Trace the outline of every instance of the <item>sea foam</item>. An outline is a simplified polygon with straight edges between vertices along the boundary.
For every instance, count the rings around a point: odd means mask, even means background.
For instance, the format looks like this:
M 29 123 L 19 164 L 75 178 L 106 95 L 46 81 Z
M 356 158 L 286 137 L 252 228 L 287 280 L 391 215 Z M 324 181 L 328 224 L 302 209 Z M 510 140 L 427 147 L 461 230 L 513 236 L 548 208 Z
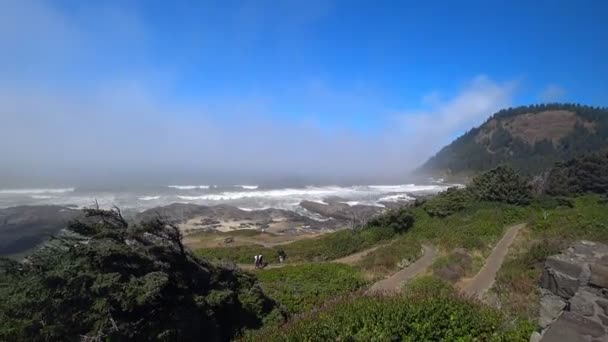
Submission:
M 167 187 L 176 189 L 181 190 L 185 190 L 204 189 L 208 189 L 211 187 L 208 185 L 168 185 Z
M 72 192 L 76 189 L 74 188 L 57 188 L 43 189 L 38 188 L 40 189 L 4 189 L 0 190 L 0 194 L 11 194 L 24 195 L 35 194 L 56 193 L 63 193 Z
M 144 197 L 140 197 L 137 199 L 144 201 L 156 200 L 160 198 L 160 196 L 142 196 Z

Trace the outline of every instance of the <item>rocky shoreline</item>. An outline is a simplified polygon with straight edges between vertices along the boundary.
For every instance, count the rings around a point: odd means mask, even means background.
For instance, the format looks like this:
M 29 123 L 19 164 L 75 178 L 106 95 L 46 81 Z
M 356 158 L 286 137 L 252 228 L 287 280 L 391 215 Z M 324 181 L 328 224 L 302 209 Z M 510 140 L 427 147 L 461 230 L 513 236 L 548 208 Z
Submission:
M 311 233 L 321 233 L 363 224 L 372 217 L 390 208 L 406 205 L 412 201 L 387 202 L 384 206 L 359 204 L 348 204 L 346 199 L 335 197 L 327 197 L 323 202 L 301 201 L 302 213 L 280 209 L 243 210 L 234 206 L 223 204 L 211 206 L 183 203 L 176 203 L 147 210 L 138 213 L 127 211 L 123 213 L 127 219 L 138 222 L 161 216 L 177 224 L 186 235 L 203 231 L 217 231 L 226 232 L 243 229 L 254 229 L 276 234 L 295 235 Z M 42 205 L 44 206 L 22 206 L 0 209 L 0 255 L 18 255 L 34 248 L 45 241 L 52 235 L 58 234 L 69 222 L 82 216 L 82 210 L 66 206 Z

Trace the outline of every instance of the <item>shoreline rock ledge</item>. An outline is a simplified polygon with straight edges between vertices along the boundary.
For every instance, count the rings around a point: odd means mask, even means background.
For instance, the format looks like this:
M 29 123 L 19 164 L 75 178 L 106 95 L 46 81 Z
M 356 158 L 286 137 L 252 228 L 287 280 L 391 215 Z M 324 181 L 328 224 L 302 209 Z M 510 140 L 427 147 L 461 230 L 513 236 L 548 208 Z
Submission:
M 533 333 L 529 341 L 554 342 L 572 342 L 585 341 L 590 342 L 608 341 L 608 245 L 589 241 L 579 241 L 560 254 L 547 257 L 541 279 L 541 294 L 539 318 L 539 331 Z

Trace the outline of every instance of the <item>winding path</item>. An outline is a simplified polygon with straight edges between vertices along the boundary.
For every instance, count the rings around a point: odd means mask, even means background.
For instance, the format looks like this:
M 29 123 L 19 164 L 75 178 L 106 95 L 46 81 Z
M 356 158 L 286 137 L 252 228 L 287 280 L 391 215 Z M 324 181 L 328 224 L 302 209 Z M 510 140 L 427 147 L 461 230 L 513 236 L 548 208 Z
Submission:
M 368 289 L 367 294 L 389 293 L 398 291 L 403 284 L 413 278 L 425 272 L 432 264 L 437 255 L 437 249 L 433 246 L 423 245 L 424 254 L 411 265 L 395 273 L 388 278 L 379 281 L 375 283 Z
M 478 273 L 472 278 L 465 282 L 462 282 L 457 285 L 466 296 L 474 297 L 482 299 L 487 290 L 493 285 L 498 271 L 502 265 L 508 252 L 509 248 L 514 241 L 520 229 L 526 225 L 524 224 L 520 224 L 509 227 L 501 239 L 496 245 L 487 259 L 484 265 Z
M 338 259 L 332 260 L 329 261 L 331 262 L 340 263 L 349 265 L 353 265 L 364 258 L 366 256 L 372 252 L 382 247 L 384 247 L 389 245 L 393 242 L 385 244 L 378 245 L 362 251 L 354 253 Z
M 391 244 L 392 242 L 390 243 L 378 245 L 346 256 L 338 259 L 328 260 L 322 262 L 329 262 L 345 264 L 349 265 L 353 265 L 362 259 L 370 253 L 380 248 Z M 279 268 L 285 266 L 292 265 L 300 265 L 308 262 L 300 262 L 298 263 L 287 263 L 279 264 L 275 263 L 267 265 L 264 269 Z M 255 269 L 253 264 L 236 264 L 241 268 L 246 270 L 250 270 Z

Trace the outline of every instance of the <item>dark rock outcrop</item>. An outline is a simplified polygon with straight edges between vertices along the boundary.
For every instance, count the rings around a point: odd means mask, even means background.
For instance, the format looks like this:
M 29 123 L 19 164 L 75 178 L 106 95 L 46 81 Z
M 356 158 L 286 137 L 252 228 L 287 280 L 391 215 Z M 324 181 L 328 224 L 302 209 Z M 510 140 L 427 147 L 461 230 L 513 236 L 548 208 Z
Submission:
M 337 229 L 336 223 L 331 221 L 327 222 L 319 221 L 292 211 L 272 208 L 259 210 L 243 210 L 231 205 L 224 204 L 212 206 L 182 203 L 174 203 L 169 205 L 150 209 L 137 214 L 135 217 L 136 222 L 147 221 L 158 217 L 159 215 L 166 219 L 178 224 L 186 223 L 187 221 L 200 218 L 197 229 L 215 229 L 222 221 L 229 222 L 250 221 L 252 224 L 239 224 L 240 229 L 255 228 L 267 228 L 271 223 L 283 222 L 286 226 L 297 227 L 305 226 L 312 230 L 329 229 Z
M 608 291 L 608 245 L 587 241 L 578 241 L 561 254 L 547 258 L 541 281 L 541 299 L 539 325 L 541 332 L 533 334 L 533 339 L 539 339 L 544 342 L 565 341 L 608 341 L 608 301 L 605 296 Z
M 309 201 L 305 200 L 300 203 L 301 207 L 309 211 L 325 217 L 346 222 L 354 220 L 363 222 L 384 209 L 380 207 L 365 205 L 351 205 L 339 201 L 335 199 L 326 199 L 324 203 Z

